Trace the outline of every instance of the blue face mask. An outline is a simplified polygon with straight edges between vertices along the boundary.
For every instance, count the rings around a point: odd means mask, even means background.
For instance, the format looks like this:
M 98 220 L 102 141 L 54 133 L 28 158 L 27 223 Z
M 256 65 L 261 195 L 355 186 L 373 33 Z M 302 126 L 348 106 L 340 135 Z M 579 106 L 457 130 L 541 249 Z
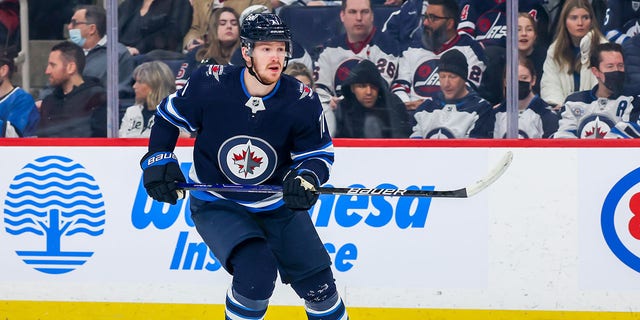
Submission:
M 80 29 L 72 29 L 70 30 L 69 31 L 69 36 L 71 41 L 81 47 L 85 44 L 86 40 L 86 38 L 81 37 L 81 33 Z

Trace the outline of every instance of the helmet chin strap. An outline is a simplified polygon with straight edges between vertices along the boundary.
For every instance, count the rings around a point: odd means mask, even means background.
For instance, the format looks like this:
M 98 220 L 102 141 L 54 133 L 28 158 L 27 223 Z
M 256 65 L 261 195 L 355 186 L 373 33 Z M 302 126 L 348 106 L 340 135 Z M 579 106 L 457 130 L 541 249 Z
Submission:
M 247 66 L 247 69 L 250 75 L 251 75 L 260 83 L 266 86 L 268 86 L 272 84 L 265 83 L 260 77 L 254 70 L 255 62 L 254 64 L 253 57 L 250 57 L 252 66 L 251 67 Z

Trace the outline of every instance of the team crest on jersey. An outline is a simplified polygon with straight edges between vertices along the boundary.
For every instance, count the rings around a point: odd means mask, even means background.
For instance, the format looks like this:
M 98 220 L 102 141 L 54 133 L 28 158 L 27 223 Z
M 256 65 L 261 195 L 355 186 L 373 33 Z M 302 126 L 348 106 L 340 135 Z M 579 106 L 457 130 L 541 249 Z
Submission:
M 500 23 L 500 20 L 504 20 L 502 12 L 496 10 L 492 10 L 479 17 L 478 21 L 476 25 L 478 30 L 477 40 L 492 39 L 500 39 L 506 37 L 507 27 L 504 23 Z
M 334 81 L 334 86 L 338 92 L 341 90 L 342 83 L 346 80 L 355 66 L 359 63 L 360 59 L 351 59 L 343 61 L 336 70 Z
M 230 181 L 236 184 L 248 184 L 252 185 L 261 183 L 270 178 L 274 171 L 277 163 L 277 155 L 274 148 L 267 142 L 259 138 L 247 136 L 235 136 L 225 141 L 221 146 L 218 153 L 218 162 L 221 170 Z
M 223 66 L 221 65 L 210 65 L 206 73 L 209 76 L 213 76 L 218 82 L 219 80 L 219 75 L 223 73 Z
M 416 94 L 422 97 L 431 97 L 435 95 L 440 89 L 440 85 L 438 73 L 438 59 L 432 59 L 421 63 L 416 70 L 413 79 L 413 87 Z
M 585 118 L 579 123 L 577 134 L 580 138 L 585 139 L 602 139 L 610 132 L 611 128 L 615 127 L 615 121 L 604 115 L 591 115 Z
M 312 97 L 313 95 L 313 91 L 311 88 L 306 85 L 302 83 L 300 83 L 299 89 L 300 95 L 299 100 L 301 100 L 306 97 Z

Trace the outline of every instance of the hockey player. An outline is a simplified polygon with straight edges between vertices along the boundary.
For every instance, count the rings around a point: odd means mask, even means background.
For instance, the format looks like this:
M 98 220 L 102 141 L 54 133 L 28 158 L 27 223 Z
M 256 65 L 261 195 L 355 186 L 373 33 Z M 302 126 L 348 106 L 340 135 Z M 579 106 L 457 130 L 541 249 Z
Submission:
M 242 52 L 246 67 L 212 65 L 204 66 L 195 71 L 183 89 L 167 97 L 160 103 L 149 143 L 149 150 L 142 160 L 144 186 L 151 197 L 158 201 L 175 204 L 178 197 L 176 182 L 185 180 L 173 151 L 180 127 L 197 133 L 193 155 L 193 166 L 188 178 L 190 182 L 253 185 L 265 183 L 284 186 L 281 194 L 192 191 L 190 195 L 192 218 L 198 232 L 223 266 L 234 278 L 226 296 L 226 319 L 263 319 L 279 273 L 282 281 L 289 284 L 304 301 L 308 319 L 345 320 L 348 316 L 333 279 L 330 258 L 317 233 L 307 211 L 318 199 L 312 190 L 327 181 L 333 160 L 333 143 L 327 131 L 319 100 L 311 89 L 293 78 L 282 73 L 291 54 L 290 31 L 274 13 L 250 14 L 241 25 Z
M 568 96 L 562 108 L 562 118 L 559 122 L 559 130 L 554 134 L 554 138 L 579 138 L 588 139 L 640 137 L 638 119 L 640 112 L 640 97 L 628 96 L 621 94 L 623 89 L 625 74 L 623 53 L 620 44 L 606 42 L 597 46 L 591 55 L 590 63 L 592 72 L 596 78 L 598 83 L 592 90 L 580 91 Z
M 494 127 L 494 115 L 490 104 L 470 88 L 466 86 L 468 70 L 466 58 L 460 51 L 453 49 L 444 53 L 439 61 L 438 71 L 440 79 L 441 91 L 436 94 L 432 100 L 426 100 L 419 106 L 414 115 L 416 121 L 411 138 L 439 139 L 472 138 L 492 138 Z
M 397 79 L 392 86 L 392 92 L 399 96 L 409 110 L 414 110 L 426 99 L 430 99 L 440 90 L 437 67 L 439 56 L 451 49 L 455 48 L 465 55 L 469 66 L 469 73 L 466 78 L 478 89 L 486 67 L 483 49 L 477 42 L 467 35 L 459 35 L 457 31 L 458 19 L 458 8 L 456 0 L 430 0 L 426 10 L 424 17 L 422 34 L 414 38 L 409 48 L 402 53 Z
M 325 110 L 331 134 L 335 133 L 335 118 L 332 111 L 342 97 L 342 83 L 347 77 L 360 60 L 366 59 L 372 61 L 378 68 L 383 79 L 389 84 L 396 78 L 398 63 L 399 51 L 397 42 L 388 35 L 383 33 L 375 28 L 373 12 L 370 0 L 343 0 L 341 6 L 340 17 L 346 32 L 328 40 L 319 56 L 315 67 L 316 83 L 316 89 Z

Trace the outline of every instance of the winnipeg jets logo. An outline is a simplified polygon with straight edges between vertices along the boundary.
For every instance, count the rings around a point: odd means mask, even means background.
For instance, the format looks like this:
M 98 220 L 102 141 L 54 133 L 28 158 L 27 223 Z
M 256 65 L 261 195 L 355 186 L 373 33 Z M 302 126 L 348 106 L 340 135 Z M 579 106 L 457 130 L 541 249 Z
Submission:
M 254 169 L 258 168 L 262 163 L 263 157 L 257 157 L 252 149 L 251 139 L 249 140 L 246 145 L 244 150 L 237 154 L 234 153 L 233 156 L 234 165 L 238 166 L 238 174 L 244 174 L 245 179 L 249 174 L 254 174 Z
M 277 163 L 277 155 L 274 148 L 266 141 L 256 137 L 246 136 L 235 136 L 225 141 L 221 146 L 218 152 L 218 161 L 220 169 L 229 180 L 236 184 L 259 184 L 270 178 L 274 171 Z
M 578 127 L 578 134 L 580 138 L 585 139 L 601 139 L 606 137 L 606 136 L 615 125 L 615 121 L 614 121 L 605 115 L 591 115 L 582 120 Z
M 213 76 L 218 82 L 219 80 L 219 75 L 223 73 L 223 66 L 219 65 L 211 65 L 207 71 L 206 74 L 209 76 Z
M 266 110 L 263 100 L 259 97 L 253 97 L 253 96 L 249 98 L 249 99 L 245 104 L 245 106 L 249 107 L 254 115 L 256 113 L 259 111 Z
M 299 99 L 300 100 L 308 96 L 308 97 L 312 97 L 313 93 L 312 89 L 304 84 L 300 83 L 299 90 L 300 94 L 301 92 Z

